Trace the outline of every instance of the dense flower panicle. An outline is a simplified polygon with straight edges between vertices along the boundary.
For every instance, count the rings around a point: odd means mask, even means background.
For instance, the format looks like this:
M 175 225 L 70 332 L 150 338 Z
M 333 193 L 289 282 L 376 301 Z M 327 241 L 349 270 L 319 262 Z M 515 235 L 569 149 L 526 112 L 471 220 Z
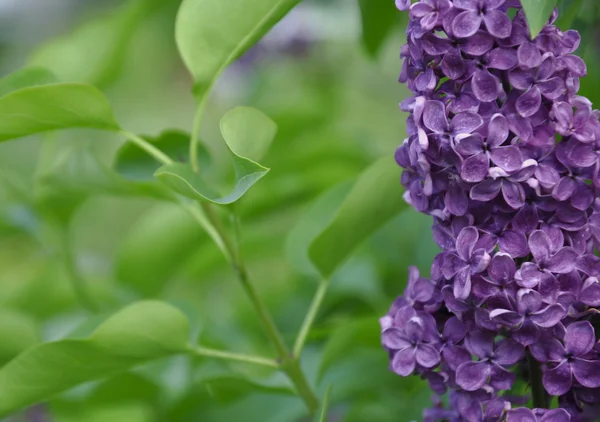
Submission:
M 438 402 L 424 414 L 425 421 L 480 422 L 580 422 L 596 420 L 600 403 L 600 349 L 595 328 L 600 322 L 600 259 L 593 252 L 600 244 L 600 116 L 587 98 L 578 95 L 579 79 L 587 73 L 585 63 L 573 53 L 581 42 L 577 31 L 562 31 L 553 25 L 557 12 L 533 41 L 519 0 L 419 0 L 395 0 L 399 9 L 408 11 L 407 44 L 400 49 L 403 63 L 399 82 L 406 83 L 414 95 L 400 104 L 407 113 L 407 138 L 396 152 L 396 160 L 403 169 L 402 183 L 406 189 L 405 198 L 414 208 L 433 217 L 433 237 L 443 251 L 434 259 L 429 280 L 411 267 L 405 294 L 394 302 L 388 314 L 381 319 L 383 345 L 390 353 L 392 370 L 403 376 L 415 374 L 428 381 L 436 395 L 449 391 L 449 409 Z M 534 383 L 533 365 L 542 372 L 541 382 L 548 396 L 558 396 L 558 409 L 527 409 L 526 389 L 514 387 L 517 377 L 526 385 Z

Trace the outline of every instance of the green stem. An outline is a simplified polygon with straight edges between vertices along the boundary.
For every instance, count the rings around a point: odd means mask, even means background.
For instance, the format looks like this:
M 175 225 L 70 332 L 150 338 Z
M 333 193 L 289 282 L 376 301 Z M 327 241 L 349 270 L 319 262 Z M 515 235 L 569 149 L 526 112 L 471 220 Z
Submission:
M 69 239 L 69 235 L 64 229 L 59 234 L 61 241 L 61 251 L 66 272 L 76 297 L 81 306 L 92 313 L 96 313 L 98 308 L 91 296 L 82 277 L 77 269 L 72 251 L 71 245 Z
M 540 365 L 529 352 L 527 354 L 529 370 L 529 378 L 530 386 L 532 391 L 533 407 L 536 408 L 548 408 L 549 404 L 549 398 L 546 392 L 542 382 L 542 371 Z
M 294 356 L 300 356 L 301 352 L 321 306 L 327 291 L 330 283 L 329 278 L 321 281 L 310 307 L 301 327 L 297 338 L 294 345 L 293 352 Z
M 199 204 L 186 201 L 182 199 L 179 202 L 180 206 L 193 218 L 198 222 L 221 251 L 229 262 L 232 262 L 232 258 L 219 233 L 208 217 L 203 208 Z
M 164 164 L 172 164 L 173 160 L 168 156 L 150 143 L 146 141 L 140 137 L 130 132 L 125 131 L 121 131 L 120 133 L 143 150 L 153 157 L 158 161 Z
M 265 358 L 248 355 L 233 353 L 199 346 L 190 348 L 189 352 L 195 355 L 203 357 L 209 357 L 226 360 L 255 364 L 275 368 L 279 367 L 278 363 L 274 360 Z
M 199 173 L 198 147 L 200 140 L 200 132 L 203 116 L 204 110 L 208 96 L 206 93 L 205 93 L 200 100 L 197 108 L 195 117 L 194 119 L 193 128 L 190 141 L 190 149 L 189 153 L 190 159 L 190 163 L 194 172 Z
M 319 410 L 319 401 L 309 384 L 298 360 L 294 359 L 289 362 L 288 366 L 283 365 L 283 369 L 293 383 L 297 393 L 301 397 L 309 411 L 310 416 L 314 416 Z

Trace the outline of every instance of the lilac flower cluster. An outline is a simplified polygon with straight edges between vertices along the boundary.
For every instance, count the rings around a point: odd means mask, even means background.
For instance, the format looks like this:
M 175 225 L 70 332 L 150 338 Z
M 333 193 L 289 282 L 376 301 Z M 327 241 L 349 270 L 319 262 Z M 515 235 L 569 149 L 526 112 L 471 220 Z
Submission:
M 434 217 L 433 236 L 442 250 L 432 263 L 430 280 L 411 267 L 407 289 L 381 320 L 383 345 L 390 354 L 392 370 L 403 377 L 415 373 L 428 381 L 433 391 L 440 396 L 450 390 L 448 408 L 440 403 L 425 412 L 425 421 L 478 422 L 580 422 L 596 420 L 600 406 L 600 349 L 595 328 L 600 322 L 600 259 L 593 252 L 600 244 L 600 116 L 587 98 L 578 95 L 579 79 L 587 73 L 583 60 L 573 54 L 581 41 L 577 31 L 562 31 L 553 25 L 557 11 L 533 41 L 519 0 L 421 0 L 411 5 L 411 0 L 395 0 L 399 10 L 409 9 L 408 42 L 402 49 L 403 66 L 400 79 L 415 94 L 400 105 L 409 114 L 407 124 L 408 137 L 396 153 L 396 161 L 404 168 L 402 183 L 406 189 L 405 198 L 415 209 Z M 533 392 L 535 409 L 526 408 L 529 392 Z M 558 408 L 550 409 L 552 396 L 558 397 Z

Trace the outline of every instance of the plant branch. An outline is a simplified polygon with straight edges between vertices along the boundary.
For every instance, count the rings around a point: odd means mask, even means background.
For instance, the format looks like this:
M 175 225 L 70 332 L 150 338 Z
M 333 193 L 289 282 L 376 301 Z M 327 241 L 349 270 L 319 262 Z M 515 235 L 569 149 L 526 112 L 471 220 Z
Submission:
M 199 346 L 189 348 L 189 352 L 197 356 L 206 357 L 210 357 L 218 359 L 235 361 L 265 366 L 274 368 L 278 368 L 279 364 L 274 360 L 265 358 L 242 354 L 233 353 Z
M 323 279 L 320 283 L 307 314 L 303 322 L 293 348 L 293 355 L 296 357 L 300 356 L 302 350 L 322 304 L 330 283 L 330 279 Z
M 83 279 L 83 278 L 77 269 L 69 239 L 69 235 L 66 231 L 61 229 L 59 234 L 61 245 L 60 244 L 64 266 L 75 295 L 81 306 L 90 312 L 95 313 L 98 311 L 98 307 L 92 298 Z
M 207 233 L 229 262 L 232 262 L 232 258 L 220 234 L 206 214 L 204 208 L 199 205 L 201 204 L 186 201 L 180 198 L 179 202 L 180 206 L 193 218 L 194 218 Z
M 198 147 L 200 140 L 200 132 L 203 116 L 204 110 L 208 96 L 205 92 L 199 102 L 193 124 L 193 127 L 190 142 L 190 149 L 189 153 L 190 159 L 190 163 L 194 172 L 199 173 Z
M 158 161 L 164 164 L 172 164 L 173 160 L 168 156 L 160 150 L 153 145 L 142 138 L 130 132 L 124 131 L 119 132 L 128 139 L 150 155 Z
M 528 351 L 527 355 L 529 371 L 529 378 L 530 386 L 532 391 L 533 405 L 534 408 L 548 408 L 549 404 L 548 396 L 543 385 L 542 380 L 542 373 L 540 365 Z

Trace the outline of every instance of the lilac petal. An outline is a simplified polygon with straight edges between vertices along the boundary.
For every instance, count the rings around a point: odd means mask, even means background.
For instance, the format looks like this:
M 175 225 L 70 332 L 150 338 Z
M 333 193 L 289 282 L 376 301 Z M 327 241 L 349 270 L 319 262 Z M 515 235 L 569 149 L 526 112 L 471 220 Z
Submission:
M 571 422 L 571 416 L 565 409 L 559 408 L 553 409 L 547 412 L 541 417 L 540 422 Z
M 567 69 L 576 76 L 581 77 L 585 76 L 587 73 L 587 68 L 585 62 L 581 58 L 574 55 L 568 55 L 560 57 L 557 61 L 559 68 Z
M 444 198 L 446 207 L 450 213 L 456 216 L 460 216 L 465 215 L 468 209 L 468 199 L 467 192 L 461 188 L 458 184 L 452 184 L 448 189 Z
M 477 13 L 473 11 L 466 11 L 459 14 L 454 20 L 452 26 L 453 32 L 456 37 L 461 38 L 466 38 L 472 36 L 477 33 L 481 25 L 482 17 Z
M 466 334 L 466 328 L 463 322 L 456 317 L 452 317 L 444 324 L 443 335 L 444 338 L 455 343 L 459 342 L 463 339 Z
M 576 181 L 570 177 L 566 176 L 561 179 L 558 183 L 553 190 L 552 194 L 553 198 L 559 201 L 564 201 L 570 198 L 575 190 L 576 186 Z
M 482 359 L 487 358 L 492 356 L 494 348 L 494 335 L 488 332 L 475 330 L 468 333 L 464 343 L 468 350 L 476 356 Z
M 510 230 L 505 232 L 498 240 L 498 244 L 500 251 L 510 255 L 516 258 L 526 256 L 529 252 L 527 241 L 525 234 L 515 231 Z M 514 265 L 514 262 L 511 263 Z
M 442 55 L 446 53 L 450 50 L 451 46 L 451 42 L 448 38 L 444 38 L 438 37 L 430 33 L 426 33 L 421 39 L 421 44 L 423 49 L 427 53 L 434 56 Z
M 565 85 L 564 80 L 558 77 L 553 77 L 553 78 L 543 81 L 537 83 L 538 88 L 543 96 L 551 100 L 555 100 L 565 93 L 566 89 Z
M 555 396 L 560 396 L 566 393 L 571 389 L 572 381 L 572 375 L 571 364 L 564 362 L 554 368 L 545 371 L 542 379 L 544 387 L 549 394 Z
M 459 256 L 465 261 L 469 261 L 473 253 L 473 250 L 479 238 L 479 232 L 475 227 L 471 226 L 467 226 L 461 230 L 457 237 L 456 244 L 456 249 Z
M 454 371 L 463 363 L 472 361 L 471 357 L 471 353 L 467 351 L 464 347 L 452 345 L 448 345 L 443 349 L 442 354 L 446 364 L 448 364 L 449 368 Z
M 472 84 L 473 93 L 477 99 L 483 102 L 490 102 L 497 99 L 502 89 L 499 79 L 486 70 L 484 69 L 477 69 L 473 75 Z
M 596 388 L 600 387 L 600 361 L 592 361 L 581 359 L 575 359 L 571 365 L 573 372 L 573 374 L 578 382 L 585 387 L 590 388 Z
M 531 69 L 539 67 L 542 63 L 542 57 L 539 50 L 535 44 L 531 42 L 524 42 L 518 49 L 517 54 L 520 67 L 527 69 Z
M 508 137 L 509 131 L 508 122 L 506 118 L 501 114 L 497 114 L 499 113 L 493 115 L 488 125 L 488 131 L 487 144 L 492 147 L 498 147 L 506 141 Z
M 458 367 L 456 373 L 456 383 L 462 388 L 467 391 L 476 391 L 483 387 L 491 374 L 491 368 L 487 363 L 479 362 L 465 362 Z
M 506 422 L 537 422 L 537 418 L 533 412 L 533 411 L 527 408 L 519 408 L 515 409 L 507 411 L 507 417 Z
M 490 386 L 498 391 L 511 389 L 516 379 L 516 374 L 509 371 L 497 365 L 491 366 L 491 371 Z
M 514 49 L 504 48 L 499 47 L 493 50 L 489 53 L 487 67 L 491 68 L 503 70 L 507 70 L 511 69 L 517 65 L 518 61 L 517 56 Z
M 489 315 L 490 320 L 499 324 L 509 327 L 515 327 L 520 324 L 523 320 L 523 316 L 516 312 L 510 310 L 504 309 L 496 309 L 491 311 Z
M 516 271 L 516 265 L 514 261 L 510 255 L 501 253 L 497 253 L 492 259 L 488 267 L 488 274 L 491 278 L 493 280 L 497 282 L 505 282 L 512 281 Z
M 539 341 L 529 347 L 529 350 L 535 359 L 539 362 L 545 363 L 552 361 L 559 361 L 565 356 L 565 352 L 563 345 L 557 339 L 548 337 L 550 338 L 543 338 Z
M 534 75 L 533 71 L 529 70 L 517 69 L 509 71 L 508 75 L 509 81 L 514 88 L 521 90 L 525 90 L 529 89 L 532 85 L 534 81 Z
M 576 262 L 579 255 L 574 249 L 567 247 L 560 250 L 548 261 L 546 265 L 546 269 L 554 273 L 559 274 L 564 274 L 572 271 L 575 267 Z
M 578 183 L 577 187 L 574 193 L 571 197 L 571 205 L 575 208 L 579 210 L 584 211 L 588 209 L 592 204 L 594 202 L 595 196 L 590 186 L 584 183 Z
M 456 152 L 465 157 L 468 157 L 475 154 L 483 152 L 484 144 L 483 139 L 480 134 L 476 134 L 463 138 L 458 138 L 455 148 Z
M 496 350 L 494 359 L 497 364 L 504 365 L 512 365 L 517 363 L 524 357 L 525 351 L 524 347 L 518 343 L 510 339 L 503 339 L 499 344 Z
M 467 299 L 471 291 L 471 271 L 469 267 L 465 267 L 456 274 L 454 280 L 453 293 L 456 299 L 462 300 Z
M 535 114 L 539 109 L 541 105 L 541 94 L 539 89 L 537 86 L 533 86 L 527 91 L 518 98 L 515 105 L 518 113 L 523 117 L 529 117 Z
M 415 358 L 416 350 L 413 348 L 405 348 L 395 354 L 391 365 L 394 372 L 401 376 L 405 377 L 411 375 L 414 371 L 416 367 L 416 362 Z
M 525 193 L 523 187 L 520 185 L 522 184 L 510 182 L 505 180 L 502 184 L 502 191 L 503 197 L 506 202 L 510 207 L 514 209 L 518 209 L 525 205 Z
M 592 350 L 596 341 L 594 329 L 590 322 L 586 321 L 579 321 L 571 324 L 567 327 L 565 337 L 565 352 L 578 356 L 584 355 Z
M 457 255 L 453 253 L 448 253 L 444 255 L 442 269 L 442 273 L 446 279 L 450 279 L 455 276 L 458 272 L 468 265 Z
M 455 48 L 452 48 L 445 54 L 443 59 L 441 65 L 442 70 L 447 77 L 452 80 L 455 80 L 459 78 L 464 74 L 466 70 L 466 66 L 464 61 L 459 50 Z
M 425 103 L 423 114 L 423 122 L 425 126 L 433 132 L 442 134 L 447 132 L 449 127 L 447 117 L 446 119 L 445 106 L 441 101 L 430 100 Z
M 523 314 L 523 315 L 538 311 L 542 305 L 542 298 L 540 293 L 534 290 L 530 289 L 521 289 L 517 294 L 517 304 L 519 313 Z
M 527 234 L 536 229 L 538 225 L 539 221 L 539 217 L 537 207 L 527 204 L 521 208 L 513 219 L 512 224 L 513 229 L 522 233 Z
M 600 283 L 596 282 L 590 284 L 584 287 L 581 293 L 580 300 L 585 304 L 589 306 L 596 307 L 600 306 Z
M 462 51 L 468 54 L 475 56 L 480 56 L 488 52 L 493 47 L 494 41 L 492 37 L 487 33 L 483 31 L 478 31 L 476 34 L 468 38 L 462 43 L 460 47 Z
M 476 201 L 487 202 L 492 200 L 497 197 L 501 189 L 502 185 L 502 181 L 498 180 L 494 180 L 486 179 L 472 188 L 470 192 L 470 198 Z
M 488 174 L 489 168 L 489 159 L 486 153 L 479 153 L 468 158 L 462 163 L 461 178 L 465 181 L 471 183 L 476 183 L 480 182 L 485 179 Z
M 382 344 L 386 347 L 390 349 L 400 350 L 411 346 L 411 344 L 404 336 L 401 330 L 397 328 L 393 327 L 386 330 L 382 332 Z
M 549 305 L 546 309 L 534 313 L 530 315 L 530 319 L 538 326 L 544 328 L 549 328 L 553 327 L 557 324 L 567 315 L 567 311 L 559 304 Z
M 411 0 L 395 0 L 396 7 L 401 11 L 408 10 L 411 4 Z
M 426 344 L 422 344 L 417 347 L 416 354 L 416 360 L 418 364 L 425 368 L 432 368 L 436 366 L 440 361 L 440 356 L 437 350 L 433 347 Z
M 511 21 L 507 14 L 498 10 L 489 10 L 483 17 L 484 21 L 489 32 L 494 36 L 501 39 L 508 38 L 511 34 Z
M 519 285 L 526 288 L 533 288 L 539 285 L 543 278 L 544 274 L 540 272 L 536 264 L 529 262 L 524 262 L 515 277 Z
M 456 115 L 450 123 L 450 126 L 453 134 L 457 135 L 462 134 L 469 134 L 473 132 L 483 125 L 483 119 L 479 114 L 471 112 L 465 112 Z
M 493 162 L 499 167 L 508 172 L 513 172 L 521 168 L 523 161 L 521 153 L 518 147 L 514 146 L 507 146 L 505 147 L 498 147 L 492 150 L 490 157 Z
M 547 234 L 541 230 L 536 230 L 530 234 L 528 243 L 531 252 L 537 262 L 542 262 L 548 259 L 550 255 L 550 241 Z
M 524 346 L 529 346 L 537 342 L 540 335 L 540 331 L 538 327 L 532 322 L 528 319 L 526 319 L 516 332 L 513 333 L 512 338 Z
M 477 0 L 455 0 L 453 5 L 457 8 L 466 10 L 477 11 L 479 10 L 479 4 Z

